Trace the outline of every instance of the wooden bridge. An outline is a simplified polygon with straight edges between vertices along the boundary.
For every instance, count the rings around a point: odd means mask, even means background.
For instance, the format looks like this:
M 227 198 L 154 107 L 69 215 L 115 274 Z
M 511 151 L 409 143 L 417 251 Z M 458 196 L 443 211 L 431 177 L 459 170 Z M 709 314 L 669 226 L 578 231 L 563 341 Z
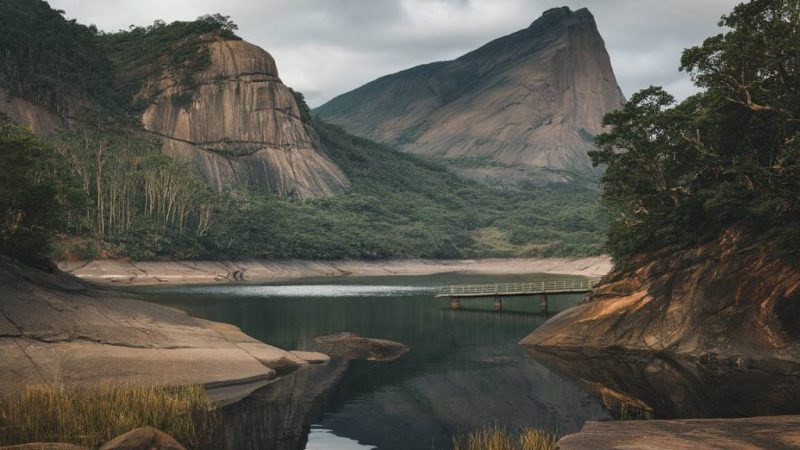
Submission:
M 598 284 L 599 280 L 593 279 L 563 279 L 559 280 L 536 281 L 521 283 L 489 284 L 479 285 L 453 285 L 439 288 L 434 295 L 439 298 L 446 297 L 450 299 L 450 309 L 459 309 L 461 299 L 471 298 L 494 297 L 494 311 L 502 311 L 502 297 L 511 296 L 540 296 L 540 312 L 547 313 L 548 307 L 548 295 L 555 294 L 586 293 Z

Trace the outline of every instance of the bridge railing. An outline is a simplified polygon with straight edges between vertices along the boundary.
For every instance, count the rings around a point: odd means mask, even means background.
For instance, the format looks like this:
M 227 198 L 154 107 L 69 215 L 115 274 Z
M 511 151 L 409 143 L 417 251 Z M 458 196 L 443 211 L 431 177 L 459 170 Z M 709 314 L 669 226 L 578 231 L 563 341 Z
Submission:
M 598 284 L 599 280 L 575 279 L 569 279 L 565 280 L 558 280 L 536 281 L 521 283 L 487 284 L 479 285 L 454 285 L 438 288 L 436 296 L 475 296 L 508 295 L 520 295 L 528 293 L 532 295 L 536 294 L 552 292 L 589 291 Z

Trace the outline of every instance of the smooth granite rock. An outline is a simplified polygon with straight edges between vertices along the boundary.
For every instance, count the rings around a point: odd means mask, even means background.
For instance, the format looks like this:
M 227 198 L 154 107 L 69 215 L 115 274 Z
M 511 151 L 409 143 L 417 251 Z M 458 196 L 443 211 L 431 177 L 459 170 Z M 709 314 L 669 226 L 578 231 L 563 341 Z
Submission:
M 314 111 L 321 117 L 357 135 L 396 146 L 404 151 L 463 162 L 452 167 L 461 173 L 479 179 L 490 178 L 507 180 L 522 173 L 527 180 L 562 181 L 569 178 L 563 171 L 597 174 L 586 152 L 593 147 L 592 137 L 603 130 L 602 119 L 605 114 L 622 106 L 624 98 L 617 84 L 604 43 L 591 13 L 584 8 L 575 11 L 562 7 L 549 10 L 527 28 L 495 40 L 454 60 L 422 65 L 383 77 L 335 98 Z
M 627 263 L 630 269 L 617 271 L 607 276 L 584 303 L 568 309 L 551 318 L 523 340 L 522 345 L 535 350 L 552 353 L 562 350 L 620 350 L 667 354 L 693 358 L 708 364 L 720 363 L 760 367 L 773 371 L 775 366 L 798 365 L 800 361 L 800 269 L 780 254 L 780 250 L 765 244 L 750 246 L 743 244 L 738 233 L 729 230 L 715 241 L 696 247 L 666 249 L 656 254 L 643 255 Z
M 16 392 L 31 384 L 62 384 L 68 387 L 95 385 L 99 383 L 131 383 L 148 385 L 165 384 L 171 385 L 202 384 L 207 387 L 210 397 L 222 405 L 235 400 L 274 379 L 277 373 L 284 374 L 309 363 L 291 353 L 260 342 L 243 333 L 235 326 L 196 319 L 179 310 L 139 300 L 122 293 L 95 288 L 63 272 L 48 273 L 28 267 L 5 257 L 0 257 L 0 367 L 0 394 Z

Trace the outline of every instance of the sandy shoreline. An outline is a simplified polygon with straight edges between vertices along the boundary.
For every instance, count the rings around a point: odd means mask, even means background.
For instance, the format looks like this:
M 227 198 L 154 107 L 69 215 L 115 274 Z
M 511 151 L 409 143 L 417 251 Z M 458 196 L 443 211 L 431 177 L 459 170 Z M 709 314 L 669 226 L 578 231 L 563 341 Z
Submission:
M 539 258 L 451 260 L 408 259 L 404 260 L 367 261 L 361 260 L 321 261 L 286 260 L 282 261 L 168 261 L 134 262 L 123 260 L 67 261 L 59 262 L 59 267 L 63 270 L 85 280 L 105 284 L 141 285 L 164 284 L 197 284 L 239 282 L 270 282 L 321 276 L 394 276 L 428 275 L 453 272 L 490 275 L 542 273 L 600 277 L 609 272 L 612 266 L 610 258 L 605 256 L 582 258 Z

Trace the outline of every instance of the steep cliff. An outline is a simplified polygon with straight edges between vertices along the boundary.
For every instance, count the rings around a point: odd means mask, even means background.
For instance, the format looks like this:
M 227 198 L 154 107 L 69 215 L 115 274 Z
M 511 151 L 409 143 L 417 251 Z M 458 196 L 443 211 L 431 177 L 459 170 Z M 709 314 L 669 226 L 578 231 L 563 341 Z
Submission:
M 618 271 L 606 277 L 602 285 L 596 288 L 585 302 L 553 317 L 521 342 L 524 347 L 547 352 L 568 350 L 589 351 L 619 349 L 680 356 L 707 361 L 732 362 L 737 365 L 763 367 L 799 363 L 800 357 L 800 271 L 770 246 L 746 246 L 736 232 L 726 232 L 719 240 L 697 247 L 679 250 L 668 249 L 658 254 L 638 257 L 630 266 L 638 269 Z
M 140 117 L 144 128 L 164 137 L 166 154 L 193 162 L 218 189 L 248 186 L 262 189 L 284 196 L 303 198 L 325 196 L 344 191 L 349 183 L 343 172 L 320 151 L 320 145 L 314 130 L 302 118 L 300 108 L 291 90 L 280 81 L 274 59 L 261 48 L 240 40 L 210 39 L 205 45 L 209 51 L 210 65 L 195 75 L 191 88 L 184 86 L 175 71 L 168 71 L 160 78 L 146 82 L 137 96 L 150 102 Z
M 548 170 L 593 173 L 586 151 L 591 148 L 593 136 L 602 130 L 602 116 L 622 105 L 623 97 L 617 83 L 603 42 L 591 13 L 585 9 L 574 11 L 564 7 L 547 11 L 528 28 L 498 39 L 455 60 L 424 65 L 381 78 L 332 100 L 314 111 L 321 117 L 354 133 L 374 140 L 399 146 L 402 150 L 460 161 L 472 159 L 480 168 L 465 171 L 508 175 L 508 167 L 532 169 L 541 176 L 547 176 Z

